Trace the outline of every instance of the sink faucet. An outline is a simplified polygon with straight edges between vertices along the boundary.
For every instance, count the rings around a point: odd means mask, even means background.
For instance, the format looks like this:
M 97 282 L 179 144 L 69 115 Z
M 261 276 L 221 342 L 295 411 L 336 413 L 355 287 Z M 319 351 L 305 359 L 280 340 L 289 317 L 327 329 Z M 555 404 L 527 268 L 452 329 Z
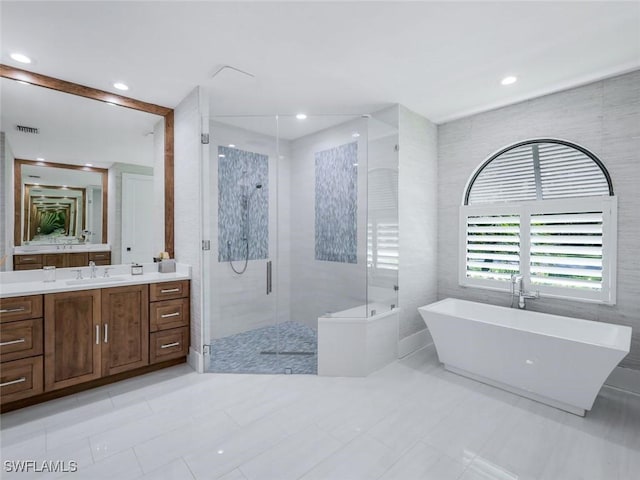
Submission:
M 531 292 L 526 292 L 524 288 L 523 275 L 519 274 L 513 274 L 511 277 L 511 293 L 513 297 L 518 297 L 518 309 L 526 309 L 526 299 L 539 299 L 539 291 Z
M 96 272 L 97 270 L 96 265 L 94 261 L 90 261 L 89 263 L 90 271 L 90 278 L 96 278 Z

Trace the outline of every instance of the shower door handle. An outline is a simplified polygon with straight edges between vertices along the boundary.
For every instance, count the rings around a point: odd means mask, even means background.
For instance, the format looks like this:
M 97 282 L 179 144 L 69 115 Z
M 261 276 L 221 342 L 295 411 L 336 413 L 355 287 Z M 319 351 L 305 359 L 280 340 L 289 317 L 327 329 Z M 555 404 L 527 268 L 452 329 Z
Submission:
M 272 261 L 268 260 L 266 264 L 266 293 L 267 295 L 271 293 L 272 291 Z

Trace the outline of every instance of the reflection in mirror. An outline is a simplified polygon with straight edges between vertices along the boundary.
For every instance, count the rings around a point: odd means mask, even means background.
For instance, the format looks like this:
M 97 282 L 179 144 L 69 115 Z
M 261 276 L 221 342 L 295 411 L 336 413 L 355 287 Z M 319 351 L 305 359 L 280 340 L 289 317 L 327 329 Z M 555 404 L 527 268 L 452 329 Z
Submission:
M 22 194 L 20 195 L 22 206 L 21 245 L 40 245 L 104 243 L 102 235 L 102 194 L 103 172 L 64 168 L 58 168 L 17 160 L 20 165 Z
M 81 251 L 84 245 L 110 252 L 110 263 L 149 262 L 159 252 L 165 250 L 164 179 L 164 120 L 162 116 L 87 98 L 6 78 L 0 78 L 1 105 L 0 144 L 3 184 L 2 218 L 8 232 L 3 235 L 0 256 L 41 251 L 45 253 L 59 247 Z

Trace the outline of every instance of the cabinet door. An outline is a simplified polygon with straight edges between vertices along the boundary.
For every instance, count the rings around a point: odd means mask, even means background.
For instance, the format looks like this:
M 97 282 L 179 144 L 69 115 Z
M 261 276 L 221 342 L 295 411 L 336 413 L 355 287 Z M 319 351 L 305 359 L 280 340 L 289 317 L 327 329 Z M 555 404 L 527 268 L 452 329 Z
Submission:
M 66 267 L 81 267 L 88 266 L 89 258 L 87 251 L 80 253 L 69 253 L 65 254 L 66 256 Z
M 55 253 L 51 254 L 42 254 L 42 262 L 44 266 L 54 266 L 57 268 L 61 268 L 65 267 L 65 254 L 59 253 Z
M 100 290 L 79 291 L 45 295 L 45 390 L 48 391 L 66 387 L 101 377 L 101 310 L 100 306 L 101 294 Z
M 114 374 L 144 366 L 149 364 L 149 320 L 148 285 L 136 285 L 132 286 L 102 289 L 102 372 L 104 376 Z

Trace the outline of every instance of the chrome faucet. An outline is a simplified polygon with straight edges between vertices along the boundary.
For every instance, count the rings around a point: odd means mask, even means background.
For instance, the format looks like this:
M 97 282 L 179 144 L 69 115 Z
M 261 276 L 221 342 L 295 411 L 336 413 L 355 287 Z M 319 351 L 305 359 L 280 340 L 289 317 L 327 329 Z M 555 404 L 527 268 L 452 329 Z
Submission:
M 97 269 L 96 265 L 94 261 L 90 261 L 89 263 L 90 271 L 90 278 L 96 278 L 96 273 Z
M 531 292 L 526 292 L 524 288 L 523 275 L 519 274 L 513 274 L 511 277 L 511 293 L 513 297 L 518 297 L 518 309 L 526 309 L 526 299 L 539 299 L 539 291 Z

